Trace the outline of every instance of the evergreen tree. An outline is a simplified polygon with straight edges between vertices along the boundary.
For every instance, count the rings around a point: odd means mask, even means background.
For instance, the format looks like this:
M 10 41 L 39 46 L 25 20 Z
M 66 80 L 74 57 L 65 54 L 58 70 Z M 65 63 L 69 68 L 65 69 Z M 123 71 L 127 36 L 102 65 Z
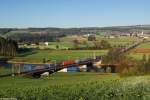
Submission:
M 16 42 L 9 39 L 5 39 L 1 37 L 0 38 L 0 56 L 15 56 L 18 48 L 18 46 Z

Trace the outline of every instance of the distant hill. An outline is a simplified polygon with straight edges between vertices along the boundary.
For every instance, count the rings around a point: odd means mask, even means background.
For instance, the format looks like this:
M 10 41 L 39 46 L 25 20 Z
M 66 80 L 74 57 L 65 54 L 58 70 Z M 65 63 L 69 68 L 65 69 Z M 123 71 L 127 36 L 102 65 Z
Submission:
M 150 34 L 150 25 L 135 25 L 133 26 L 120 26 L 104 27 L 92 27 L 76 28 L 24 28 L 20 29 L 14 28 L 0 28 L 0 35 L 4 37 L 13 39 L 14 40 L 22 42 L 23 41 L 29 41 L 34 42 L 32 41 L 37 41 L 38 38 L 38 41 L 55 41 L 57 37 L 61 37 L 66 35 L 77 34 L 96 34 L 98 32 L 102 32 L 108 34 L 125 34 L 135 32 L 142 32 L 142 31 L 147 34 Z

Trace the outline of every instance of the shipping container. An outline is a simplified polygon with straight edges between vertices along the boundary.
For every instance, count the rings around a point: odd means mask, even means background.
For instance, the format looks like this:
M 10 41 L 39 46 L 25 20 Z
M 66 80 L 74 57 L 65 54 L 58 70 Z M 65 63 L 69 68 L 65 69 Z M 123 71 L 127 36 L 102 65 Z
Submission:
M 62 65 L 70 65 L 75 63 L 75 61 L 71 60 L 65 60 L 67 61 L 63 61 Z

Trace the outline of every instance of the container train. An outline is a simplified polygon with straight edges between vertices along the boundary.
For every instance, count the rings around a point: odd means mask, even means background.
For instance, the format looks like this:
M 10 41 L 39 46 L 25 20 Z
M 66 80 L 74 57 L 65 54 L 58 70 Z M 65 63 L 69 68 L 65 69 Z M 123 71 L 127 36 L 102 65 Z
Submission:
M 96 58 L 95 59 L 89 58 L 74 60 L 66 60 L 62 62 L 57 63 L 53 64 L 55 63 L 48 64 L 36 65 L 31 64 L 30 66 L 30 64 L 24 65 L 24 70 L 27 71 L 35 70 L 40 69 L 48 69 L 52 70 L 60 68 L 62 66 L 66 66 L 70 65 L 77 64 L 90 61 L 96 60 L 100 60 L 103 58 L 100 56 L 96 56 Z
M 66 65 L 76 64 L 84 62 L 91 61 L 94 59 L 92 58 L 87 58 L 83 59 L 73 60 L 66 60 L 61 63 L 61 65 L 65 66 Z M 103 58 L 100 56 L 96 56 L 95 60 L 101 60 Z

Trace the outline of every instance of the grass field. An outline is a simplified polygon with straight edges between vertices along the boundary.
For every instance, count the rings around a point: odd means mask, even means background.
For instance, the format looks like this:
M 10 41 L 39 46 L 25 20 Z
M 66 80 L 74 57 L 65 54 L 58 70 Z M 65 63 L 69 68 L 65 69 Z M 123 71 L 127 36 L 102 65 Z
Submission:
M 68 49 L 75 48 L 75 46 L 73 42 L 73 40 L 78 39 L 81 43 L 78 44 L 79 49 L 80 48 L 85 47 L 89 46 L 87 47 L 92 47 L 94 46 L 93 41 L 88 41 L 87 37 L 71 36 L 67 36 L 59 39 L 61 41 L 59 42 L 49 42 L 49 45 L 48 46 L 42 45 L 30 45 L 26 46 L 22 45 L 19 45 L 19 47 L 30 48 L 46 49 L 56 49 L 58 48 L 56 48 L 57 44 L 59 47 L 58 49 L 64 49 Z M 135 37 L 125 37 L 121 36 L 123 37 L 113 38 L 108 38 L 101 36 L 96 36 L 97 41 L 103 40 L 107 40 L 110 44 L 112 46 L 123 46 L 132 44 L 134 42 L 139 41 L 139 39 Z M 86 43 L 82 42 L 85 41 L 86 41 Z
M 64 49 L 73 48 L 74 47 L 72 42 L 49 42 L 49 45 L 48 46 L 44 45 L 29 45 L 27 46 L 21 45 L 18 47 L 25 48 L 32 48 L 45 49 L 58 49 L 56 47 L 58 44 L 59 48 L 60 49 Z M 81 45 L 80 44 L 80 46 L 81 46 Z
M 75 73 L 55 73 L 50 76 L 51 77 L 46 77 L 37 79 L 24 77 L 21 76 L 11 77 L 0 78 L 0 98 L 17 98 L 23 100 L 150 100 L 150 76 L 139 76 L 125 77 L 121 77 L 117 74 L 107 74 L 97 73 L 77 72 Z M 93 57 L 93 54 L 98 55 L 104 55 L 109 51 L 107 50 L 33 50 L 28 52 L 19 54 L 18 56 L 11 59 L 12 61 L 33 62 L 43 62 L 43 58 L 47 59 L 45 60 L 50 60 L 50 62 L 66 60 L 80 59 L 82 58 Z M 38 46 L 38 48 L 45 49 L 45 48 L 52 49 L 56 49 L 56 45 L 60 45 L 59 46 L 60 49 L 64 49 L 73 48 L 73 45 L 71 41 L 76 37 L 66 36 L 68 37 L 62 38 L 59 40 L 62 42 L 51 42 L 50 41 L 49 46 Z M 128 45 L 139 40 L 136 38 L 124 37 L 120 37 L 118 38 L 114 38 L 110 39 L 106 38 L 105 39 L 106 40 L 112 45 Z M 136 59 L 141 60 L 143 56 L 144 53 L 135 53 L 133 50 L 130 55 L 131 56 Z M 142 48 L 149 48 L 149 44 L 143 44 L 138 47 Z M 103 39 L 105 38 L 97 37 L 98 41 Z M 32 48 L 37 48 L 37 46 L 30 46 L 32 47 L 27 46 L 27 47 Z M 92 42 L 87 42 L 92 46 Z M 11 70 L 7 70 L 4 72 L 8 72 Z M 4 71 L 3 67 L 0 70 Z M 148 52 L 146 55 L 149 56 Z M 86 46 L 84 45 L 79 45 L 82 46 Z
M 146 42 L 148 43 L 143 43 L 141 44 L 131 51 L 130 56 L 133 57 L 133 58 L 138 60 L 142 60 L 144 54 L 145 55 L 147 56 L 147 59 L 150 54 L 150 50 L 149 52 L 150 46 L 150 42 Z
M 137 48 L 150 48 L 150 42 L 146 42 L 148 43 L 144 43 L 138 46 Z
M 13 71 L 9 68 L 5 68 L 5 67 L 0 65 L 0 75 L 6 75 L 11 73 Z
M 52 61 L 57 60 L 55 61 L 69 60 L 80 59 L 82 58 L 93 57 L 93 53 L 95 53 L 95 55 L 105 55 L 107 52 L 107 50 L 34 50 L 34 51 L 24 54 L 19 55 L 21 56 L 16 57 L 13 59 L 10 60 L 15 61 L 22 61 L 27 62 L 25 61 L 30 62 L 42 62 L 44 57 L 45 58 L 47 58 L 45 59 Z
M 99 40 L 103 40 L 101 39 L 106 40 L 113 46 L 118 46 L 119 45 L 123 46 L 133 44 L 131 43 L 141 40 L 135 37 L 124 37 L 124 36 L 113 38 L 107 38 L 99 36 L 99 37 L 96 38 Z
M 132 57 L 137 60 L 142 60 L 144 54 L 145 56 L 146 54 L 147 60 L 149 55 L 150 55 L 150 53 L 132 53 L 128 56 Z
M 128 55 L 131 57 L 132 57 L 137 60 L 142 60 L 143 59 L 143 55 L 146 55 L 147 60 L 148 58 L 150 54 L 150 53 L 137 53 L 133 51 Z
M 105 55 L 107 52 L 107 50 L 76 50 L 68 50 L 70 51 L 64 50 L 46 50 L 35 50 L 37 51 L 33 51 L 33 52 L 26 55 L 27 54 L 21 54 L 24 56 L 16 57 L 13 59 L 11 60 L 19 61 L 36 62 L 42 62 L 44 57 L 45 58 L 48 60 L 56 60 L 58 61 L 71 59 L 75 59 L 87 57 L 91 57 L 93 54 L 93 52 L 96 52 L 96 55 Z M 60 38 L 60 42 L 49 42 L 49 45 L 47 46 L 42 45 L 36 46 L 27 46 L 24 48 L 31 48 L 50 49 L 56 49 L 56 45 L 60 46 L 59 47 L 59 49 L 63 49 L 74 48 L 73 42 L 72 41 L 77 38 L 79 38 L 76 36 L 65 36 L 67 37 Z M 100 36 L 96 36 L 97 40 L 107 40 L 111 45 L 115 46 L 122 45 L 120 46 L 132 44 L 133 42 L 138 41 L 139 41 L 139 39 L 134 37 L 124 37 L 112 38 L 108 38 Z M 93 43 L 91 41 L 87 41 L 87 42 L 89 46 L 93 46 Z M 85 47 L 87 45 L 82 44 L 78 45 L 81 47 Z M 132 54 L 133 57 L 135 57 L 139 55 L 137 55 Z M 139 58 L 140 59 L 141 56 L 139 56 Z M 81 36 L 80 38 L 82 38 Z M 87 40 L 86 38 L 85 40 Z M 138 54 L 140 55 L 142 54 Z
M 12 97 L 20 99 L 27 100 L 32 99 L 37 100 L 136 100 L 134 99 L 141 100 L 149 100 L 150 98 L 150 83 L 149 85 L 150 80 L 150 76 L 137 76 L 125 78 L 121 78 L 116 74 L 109 74 L 89 73 L 56 73 L 47 78 L 43 78 L 37 79 L 18 77 L 14 77 L 0 78 L 0 98 Z

